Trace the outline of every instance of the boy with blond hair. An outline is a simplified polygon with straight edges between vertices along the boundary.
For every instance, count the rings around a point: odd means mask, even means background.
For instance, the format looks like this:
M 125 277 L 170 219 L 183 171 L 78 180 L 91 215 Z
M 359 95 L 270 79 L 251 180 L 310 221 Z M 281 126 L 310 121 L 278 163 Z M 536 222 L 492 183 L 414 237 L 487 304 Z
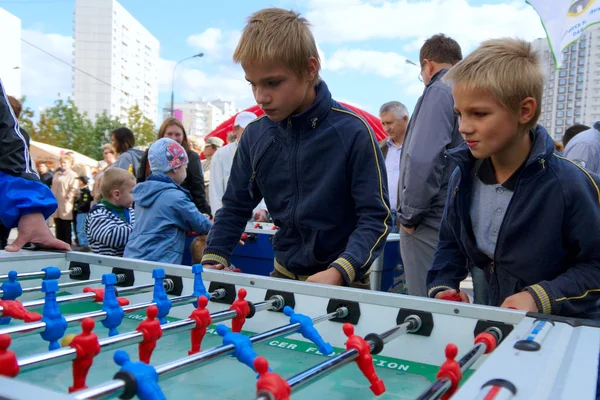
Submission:
M 102 198 L 99 203 L 92 207 L 85 221 L 85 230 L 91 251 L 98 254 L 114 256 L 123 256 L 124 251 L 127 244 L 135 222 L 135 214 L 132 208 L 133 198 L 132 192 L 136 182 L 135 177 L 127 171 L 119 168 L 110 168 L 105 171 L 100 187 Z
M 307 21 L 295 12 L 274 8 L 259 10 L 250 17 L 233 56 L 235 62 L 241 63 L 255 99 L 266 115 L 248 124 L 239 143 L 221 208 L 215 217 L 215 225 L 209 234 L 202 262 L 206 268 L 221 269 L 228 266 L 231 254 L 254 208 L 264 199 L 275 224 L 280 228 L 274 237 L 275 267 L 272 276 L 326 284 L 368 287 L 368 269 L 379 254 L 391 229 L 386 173 L 382 155 L 370 127 L 363 119 L 333 100 L 327 86 L 319 77 L 320 61 L 316 44 Z
M 460 296 L 461 301 L 469 301 L 464 292 L 458 292 L 461 281 L 467 276 L 466 261 L 470 260 L 475 266 L 484 270 L 489 286 L 489 305 L 515 308 L 526 311 L 569 316 L 594 317 L 600 292 L 600 237 L 595 233 L 600 225 L 599 198 L 599 178 L 559 155 L 554 149 L 554 142 L 545 129 L 537 123 L 540 113 L 544 78 L 537 55 L 529 42 L 511 39 L 488 40 L 447 73 L 445 80 L 452 85 L 455 108 L 460 120 L 459 129 L 466 143 L 446 153 L 458 166 L 450 179 L 447 202 L 440 233 L 440 241 L 428 279 L 428 293 L 430 297 Z

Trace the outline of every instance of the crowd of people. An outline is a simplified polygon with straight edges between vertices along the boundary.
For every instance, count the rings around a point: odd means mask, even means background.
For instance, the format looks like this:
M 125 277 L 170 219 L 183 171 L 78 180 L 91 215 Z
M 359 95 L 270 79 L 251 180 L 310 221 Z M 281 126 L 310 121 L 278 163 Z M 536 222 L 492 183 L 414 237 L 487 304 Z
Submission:
M 48 247 L 70 248 L 73 221 L 79 248 L 101 254 L 181 264 L 189 231 L 199 236 L 192 246 L 193 259 L 210 269 L 232 269 L 230 259 L 248 220 L 271 221 L 279 228 L 272 241 L 275 257 L 272 277 L 368 289 L 370 265 L 380 254 L 390 232 L 398 233 L 409 295 L 438 298 L 568 316 L 596 319 L 600 285 L 600 236 L 593 234 L 600 224 L 600 124 L 569 127 L 561 143 L 556 143 L 538 122 L 545 79 L 537 55 L 529 42 L 513 39 L 487 40 L 464 59 L 459 43 L 444 34 L 433 35 L 421 46 L 419 59 L 424 90 L 411 114 L 405 105 L 396 100 L 382 104 L 379 115 L 388 138 L 378 144 L 370 127 L 361 117 L 337 103 L 320 75 L 320 57 L 307 20 L 294 12 L 272 8 L 251 15 L 232 58 L 241 65 L 264 117 L 245 112 L 237 114 L 228 142 L 213 137 L 206 140 L 201 151 L 176 118 L 165 119 L 154 142 L 146 151 L 135 147 L 135 134 L 123 126 L 111 133 L 111 143 L 104 146 L 104 163 L 94 177 L 80 176 L 73 171 L 73 158 L 65 154 L 53 175 L 46 166 L 38 165 L 40 176 L 33 171 L 26 140 L 3 92 L 0 105 L 0 139 L 7 144 L 0 156 L 0 189 L 14 187 L 0 216 L 6 227 L 19 227 L 19 237 L 7 250 L 15 251 L 28 241 Z M 470 274 L 474 282 L 474 300 L 461 289 L 461 283 Z M 45 222 L 52 214 L 59 242 L 53 238 Z M 24 207 L 20 198 L 28 193 L 31 201 Z

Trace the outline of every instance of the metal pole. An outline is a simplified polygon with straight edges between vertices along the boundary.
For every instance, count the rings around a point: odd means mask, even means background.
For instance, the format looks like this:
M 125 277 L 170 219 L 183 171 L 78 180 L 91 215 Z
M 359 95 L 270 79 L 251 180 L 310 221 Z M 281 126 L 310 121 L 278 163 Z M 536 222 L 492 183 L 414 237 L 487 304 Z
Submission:
M 198 53 L 198 54 L 185 58 L 176 63 L 176 64 L 173 69 L 172 76 L 172 82 L 171 99 L 170 116 L 173 117 L 174 115 L 174 84 L 176 68 L 184 61 L 194 58 L 199 57 L 199 58 L 204 56 L 204 53 Z
M 94 279 L 90 280 L 80 281 L 76 281 L 61 283 L 58 285 L 60 289 L 88 285 L 97 284 L 102 282 L 102 279 Z M 41 292 L 42 286 L 36 286 L 34 287 L 22 288 L 22 294 L 38 292 Z M 121 283 L 125 281 L 126 277 L 124 274 L 116 274 L 117 282 Z M 0 290 L 0 298 L 4 294 L 2 290 Z
M 450 380 L 446 378 L 440 378 L 433 383 L 428 389 L 419 396 L 417 400 L 436 400 L 442 397 L 445 392 L 451 388 L 452 384 Z M 471 350 L 462 357 L 459 361 L 460 368 L 463 373 L 469 369 L 481 356 L 485 354 L 487 348 L 484 343 L 480 342 L 475 345 Z M 502 338 L 502 333 L 497 327 L 491 327 L 486 330 L 486 332 L 492 334 L 496 339 L 498 344 Z
M 288 383 L 292 389 L 298 389 L 308 383 L 323 377 L 334 370 L 350 363 L 356 359 L 359 354 L 357 350 L 351 349 L 327 360 L 319 364 L 288 379 Z M 421 322 L 419 317 L 414 316 L 410 316 L 406 318 L 405 322 L 393 328 L 378 335 L 380 339 L 382 339 L 384 344 L 407 332 L 420 329 Z M 367 339 L 371 352 L 376 344 L 373 341 Z
M 43 270 L 39 272 L 26 272 L 17 274 L 17 280 L 22 281 L 38 279 L 42 279 L 47 275 Z M 79 275 L 81 272 L 78 274 L 74 273 L 74 270 L 62 270 L 60 275 L 69 275 L 73 274 L 75 276 Z M 3 282 L 9 280 L 8 274 L 3 274 L 5 275 L 0 275 L 0 282 Z
M 76 357 L 76 350 L 70 347 L 31 356 L 18 360 L 21 373 L 34 369 L 58 364 L 74 360 Z M 103 352 L 139 343 L 143 341 L 143 334 L 137 331 L 133 331 L 102 339 L 98 341 Z M 186 319 L 165 324 L 161 326 L 163 337 L 192 329 L 196 324 L 196 320 Z M 235 311 L 226 310 L 211 314 L 212 322 L 218 322 L 233 318 L 237 315 Z M 213 295 L 219 299 L 224 292 L 224 289 L 218 289 Z
M 57 297 L 57 304 L 68 303 L 72 303 L 89 300 L 93 300 L 97 297 L 95 293 L 89 292 L 91 293 L 84 293 L 61 296 Z M 118 296 L 130 295 L 152 291 L 154 284 L 145 284 L 147 285 L 142 285 L 120 288 L 115 288 Z M 45 299 L 40 299 L 21 303 L 25 309 L 42 307 L 45 303 Z M 0 316 L 3 316 L 3 307 L 0 306 Z M 164 283 L 166 287 L 170 284 L 165 280 Z
M 14 326 L 8 328 L 0 329 L 0 334 L 5 334 L 23 336 L 43 332 L 46 328 L 45 322 L 39 321 L 40 322 L 28 323 Z M 95 320 L 100 320 L 106 318 L 106 312 L 102 310 L 95 311 L 86 313 L 67 316 L 65 318 L 68 325 L 72 325 L 81 321 L 86 318 L 91 318 Z M 145 309 L 153 305 L 157 304 L 153 302 L 147 302 L 126 306 L 122 308 L 126 314 Z M 172 306 L 178 306 L 186 304 L 195 299 L 195 296 L 191 295 L 170 298 Z
M 236 348 L 232 345 L 221 346 L 177 360 L 155 367 L 160 379 L 164 379 L 184 373 L 192 369 L 199 364 L 225 356 L 233 352 Z M 74 398 L 79 400 L 86 399 L 100 399 L 115 395 L 121 394 L 125 387 L 125 383 L 120 380 L 112 380 L 104 384 L 77 393 Z M 298 323 L 283 326 L 254 336 L 249 338 L 252 343 L 259 343 L 275 337 L 291 334 L 296 331 L 302 326 Z M 341 307 L 334 312 L 313 319 L 313 324 L 339 317 L 343 318 L 348 312 L 347 308 Z M 282 300 L 273 298 L 261 304 L 256 304 L 255 307 L 260 306 L 261 310 L 265 308 L 273 307 L 275 302 L 279 302 Z

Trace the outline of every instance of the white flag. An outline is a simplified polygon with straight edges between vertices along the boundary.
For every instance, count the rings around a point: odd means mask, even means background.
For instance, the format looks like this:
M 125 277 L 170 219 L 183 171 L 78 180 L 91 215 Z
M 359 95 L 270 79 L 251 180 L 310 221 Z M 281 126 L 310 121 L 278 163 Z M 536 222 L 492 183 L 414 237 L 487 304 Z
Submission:
M 600 0 L 529 0 L 526 2 L 533 7 L 539 16 L 545 29 L 547 36 L 555 61 L 556 68 L 560 67 L 562 63 L 561 52 L 571 44 L 579 39 L 585 29 L 594 24 L 600 23 Z

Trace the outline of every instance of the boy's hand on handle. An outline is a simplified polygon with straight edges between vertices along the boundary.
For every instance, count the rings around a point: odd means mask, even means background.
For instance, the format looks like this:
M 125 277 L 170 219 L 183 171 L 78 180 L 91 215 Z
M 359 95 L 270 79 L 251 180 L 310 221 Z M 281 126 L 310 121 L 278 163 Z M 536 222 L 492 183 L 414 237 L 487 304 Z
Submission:
M 30 243 L 36 244 L 43 248 L 71 251 L 71 247 L 66 243 L 56 239 L 46 224 L 46 221 L 41 213 L 33 213 L 22 216 L 19 221 L 18 228 L 18 236 L 11 245 L 6 246 L 5 250 L 11 252 L 19 251 L 25 244 Z
M 538 308 L 532 295 L 528 291 L 524 291 L 508 297 L 504 301 L 501 305 L 502 308 L 514 308 L 520 310 L 531 312 L 539 312 Z
M 328 268 L 327 270 L 314 274 L 310 276 L 306 279 L 306 282 L 326 284 L 333 285 L 342 286 L 344 282 L 343 276 L 337 269 L 333 268 Z
M 446 300 L 445 297 L 448 298 L 454 298 L 456 299 L 452 301 L 458 301 L 468 303 L 470 303 L 469 299 L 467 295 L 464 291 L 458 291 L 454 289 L 451 289 L 443 291 L 437 293 L 434 297 L 436 299 L 442 299 Z
M 225 267 L 221 264 L 202 264 L 203 268 L 206 269 L 223 270 L 224 268 Z

